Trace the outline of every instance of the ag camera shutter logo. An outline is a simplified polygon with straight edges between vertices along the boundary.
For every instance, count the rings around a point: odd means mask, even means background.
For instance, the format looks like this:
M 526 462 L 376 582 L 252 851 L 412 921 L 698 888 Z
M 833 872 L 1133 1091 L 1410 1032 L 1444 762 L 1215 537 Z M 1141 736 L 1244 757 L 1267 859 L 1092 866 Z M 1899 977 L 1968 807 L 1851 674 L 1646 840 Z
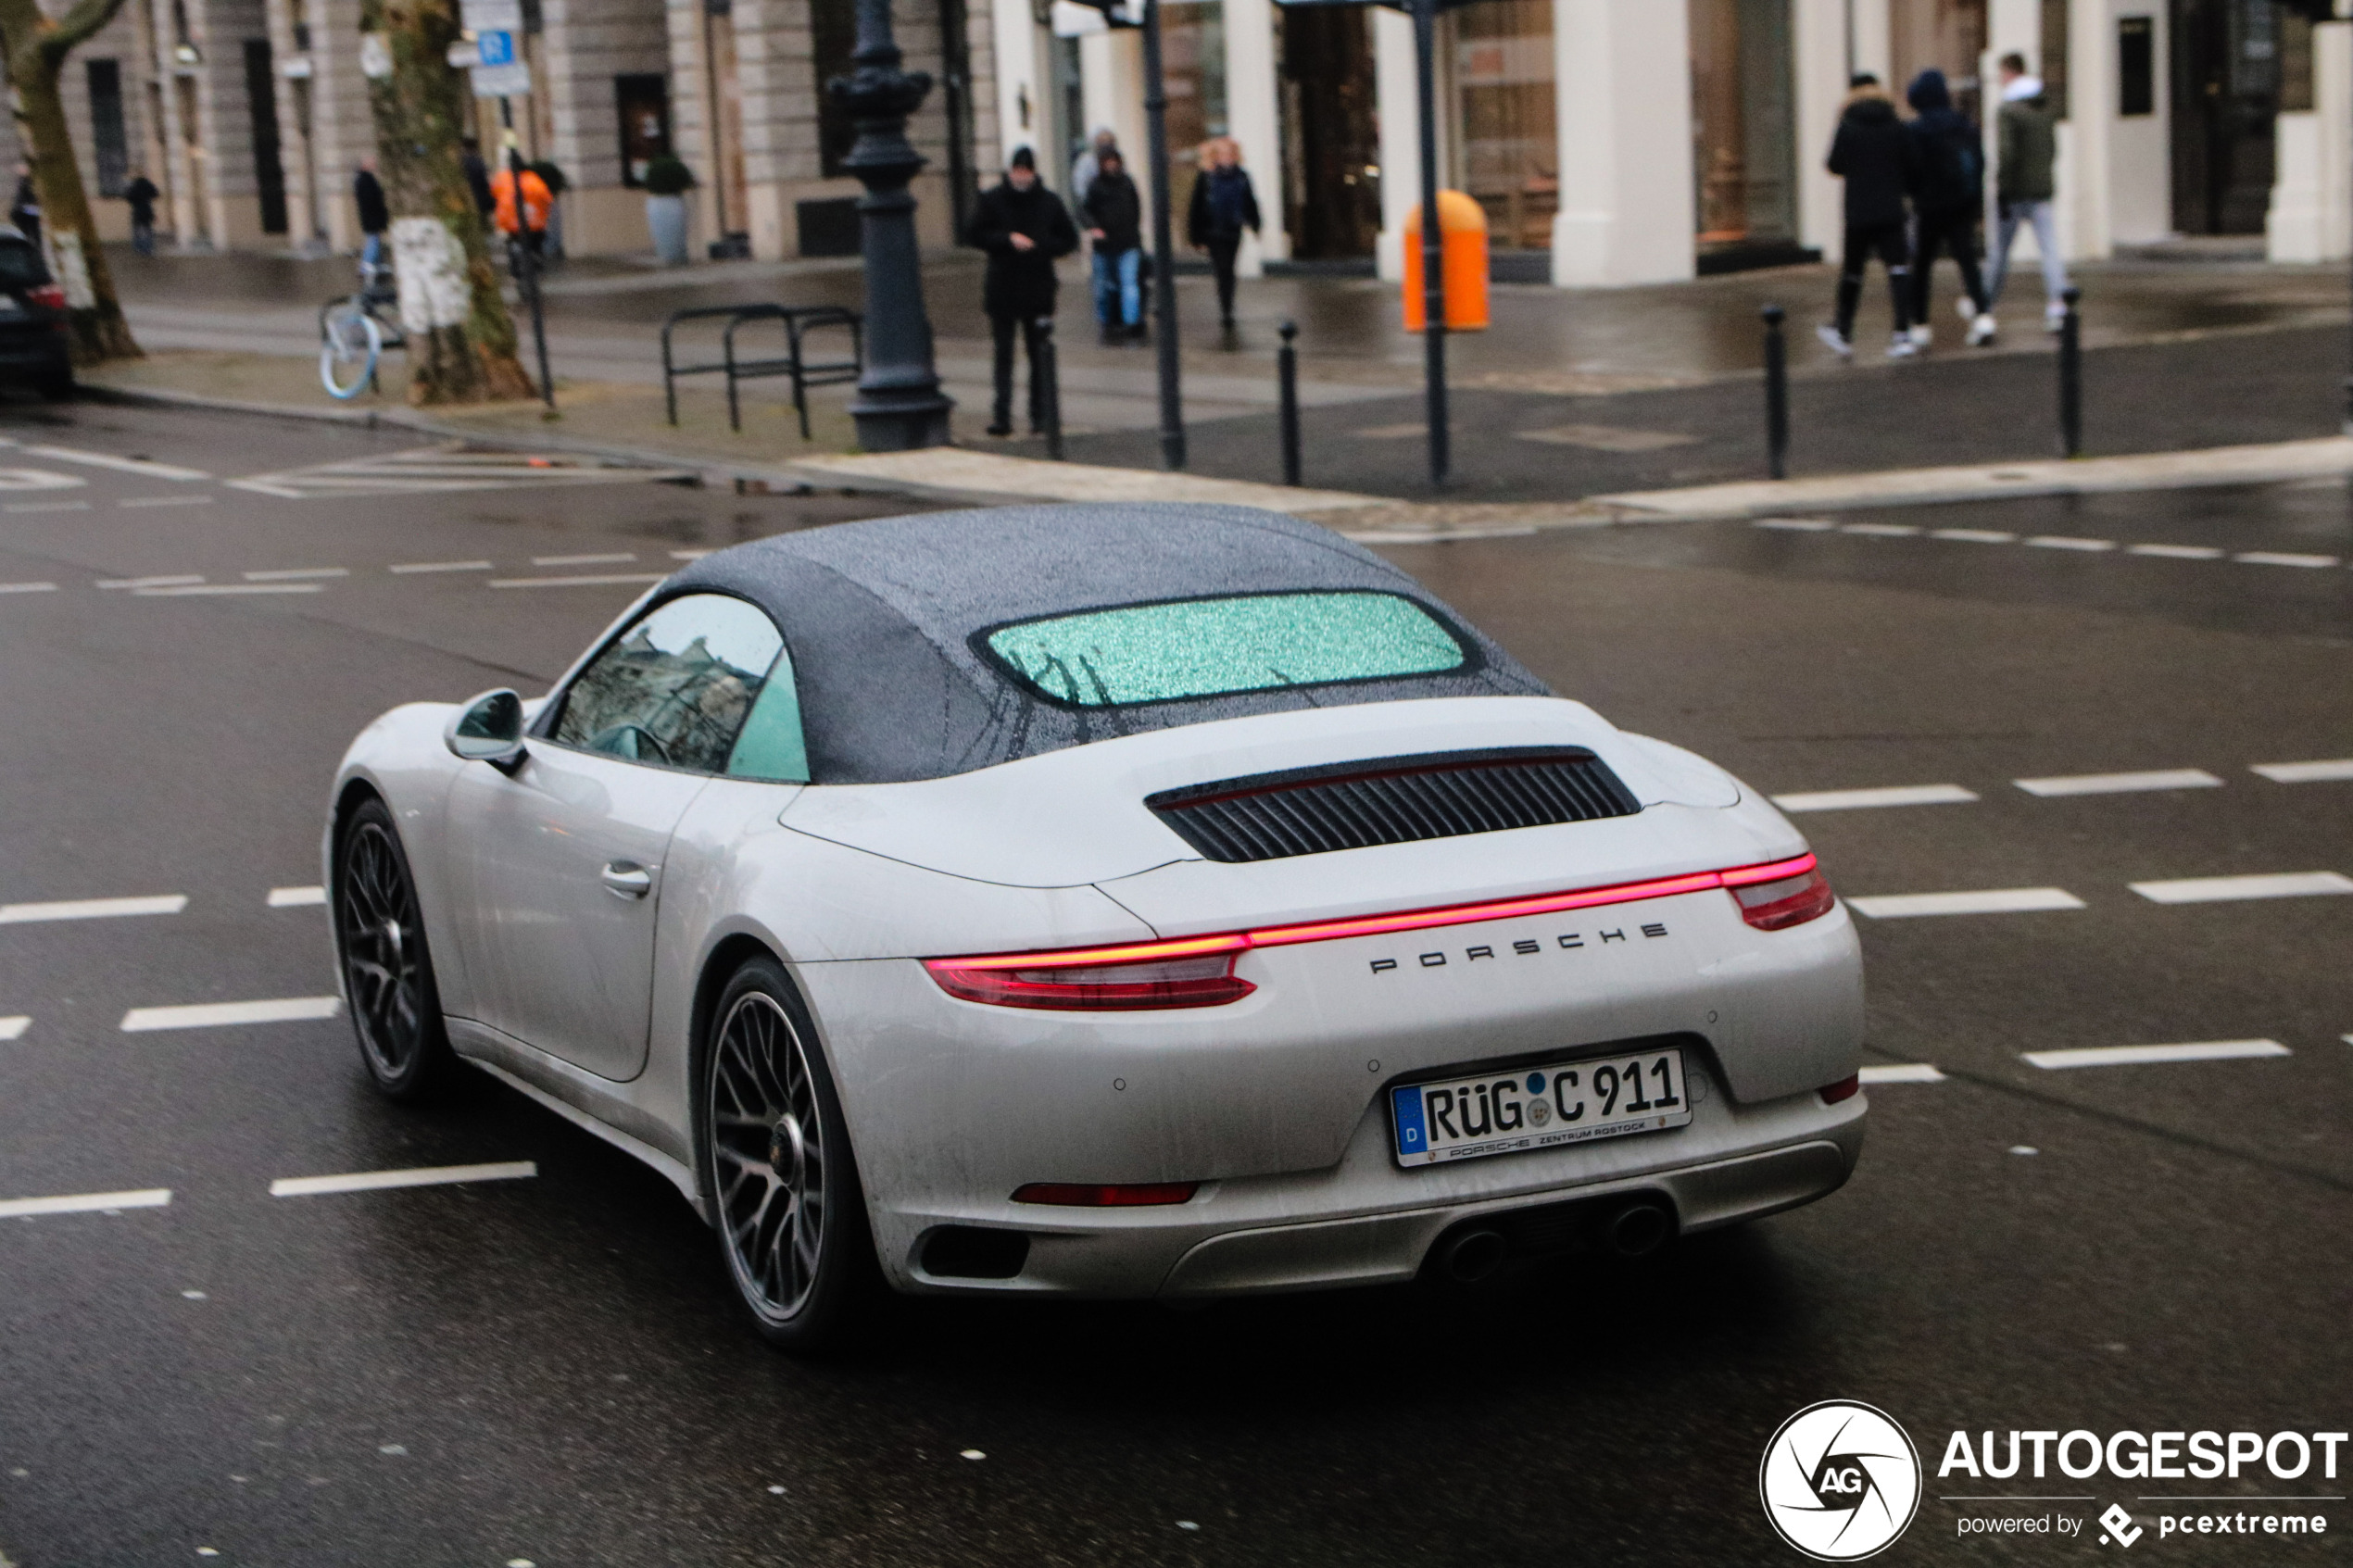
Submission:
M 1759 1471 L 1759 1489 L 1768 1519 L 1785 1542 L 1808 1558 L 1843 1563 L 1870 1557 L 1897 1540 L 1915 1516 L 1922 1493 L 1922 1467 L 1916 1449 L 1901 1426 L 1881 1411 L 1863 1403 L 1832 1400 L 1811 1405 L 1786 1420 L 1768 1443 Z

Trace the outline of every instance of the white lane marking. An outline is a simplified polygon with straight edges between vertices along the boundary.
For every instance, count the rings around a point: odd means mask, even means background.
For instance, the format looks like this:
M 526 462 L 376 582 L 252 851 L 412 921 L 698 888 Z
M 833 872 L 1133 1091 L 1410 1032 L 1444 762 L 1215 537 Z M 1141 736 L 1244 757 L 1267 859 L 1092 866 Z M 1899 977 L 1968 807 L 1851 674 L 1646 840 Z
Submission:
M 128 579 L 98 580 L 94 585 L 101 589 L 130 589 L 195 584 L 205 583 L 205 578 L 198 574 L 177 574 L 173 575 L 152 575 Z
M 1931 531 L 1930 536 L 1940 540 L 1991 544 L 2008 544 L 2017 542 L 2019 536 L 2011 532 L 1966 528 L 1943 528 Z
M 2132 883 L 2131 889 L 2148 900 L 2165 905 L 2353 894 L 2353 879 L 2334 872 L 2228 876 Z
M 11 904 L 0 905 L 0 924 L 173 914 L 182 911 L 188 901 L 186 896 L 172 895 Z
M 617 564 L 634 562 L 637 558 L 635 552 L 609 552 L 568 555 L 535 556 L 531 558 L 531 564 L 538 567 Z
M 2031 795 L 2045 797 L 2221 787 L 2223 780 L 2197 768 L 2102 774 L 2061 776 L 2013 780 L 2015 786 Z
M 2353 781 L 2353 759 L 2253 765 L 2251 771 L 2277 784 Z
M 2249 551 L 2236 554 L 2232 558 L 2236 562 L 2308 569 L 2329 569 L 2339 565 L 2339 557 L 2324 555 L 2262 551 Z
M 157 1188 L 17 1199 L 0 1200 L 0 1217 L 19 1217 L 85 1212 L 95 1212 L 169 1206 L 172 1191 Z
M 1946 1081 L 1946 1075 L 1932 1064 L 1921 1063 L 1867 1065 L 1860 1069 L 1860 1081 L 1865 1085 L 1890 1084 L 1922 1084 Z
M 697 560 L 714 553 L 714 549 L 706 548 L 702 549 L 677 549 L 669 552 L 671 558 L 686 561 Z
M 180 482 L 198 481 L 212 478 L 208 471 L 145 459 L 50 445 L 27 445 L 19 448 L 28 455 L 118 471 Z
M 2280 1057 L 2293 1054 L 2286 1047 L 2269 1039 L 2164 1045 L 2088 1047 L 2021 1052 L 2024 1060 L 2045 1070 Z
M 1956 784 L 1941 784 L 1912 786 L 1897 786 L 1792 794 L 1771 797 L 1773 803 L 1785 813 L 1976 802 L 1980 798 L 1975 793 Z
M 12 1041 L 22 1037 L 29 1027 L 31 1021 L 29 1015 L 0 1016 L 0 1041 Z
M 2070 910 L 2085 909 L 2083 901 L 2063 889 L 2045 887 L 1983 890 L 1854 897 L 1843 900 L 1854 909 L 1872 919 L 1894 919 L 1934 916 Z
M 280 582 L 343 578 L 350 575 L 348 569 L 338 567 L 309 569 L 283 569 L 245 571 L 241 574 L 246 582 Z
M 93 504 L 88 501 L 74 501 L 42 503 L 9 503 L 0 508 L 8 513 L 34 513 L 91 510 Z
M 119 508 L 134 508 L 203 505 L 213 504 L 215 497 L 208 495 L 123 498 L 116 503 Z
M 125 1013 L 120 1027 L 124 1032 L 143 1032 L 325 1019 L 335 1017 L 342 1007 L 338 997 L 328 996 L 132 1009 Z
M 360 1173 L 277 1179 L 270 1185 L 270 1195 L 278 1198 L 310 1196 L 422 1186 L 534 1178 L 537 1175 L 535 1161 L 519 1161 Z
M 203 584 L 139 588 L 132 589 L 133 597 L 176 596 L 243 596 L 296 594 L 314 594 L 321 591 L 321 585 L 316 583 L 248 583 L 231 584 Z
M 1922 532 L 1919 526 L 1896 524 L 1863 522 L 1842 525 L 1840 532 L 1851 534 L 1883 537 L 1906 537 L 1917 536 Z
M 585 575 L 490 580 L 486 585 L 494 589 L 506 589 L 556 586 L 619 585 L 624 584 L 646 585 L 665 581 L 663 574 L 593 574 Z
M 0 595 L 56 592 L 58 586 L 52 582 L 0 583 Z
M 1829 520 L 1788 518 L 1766 518 L 1757 520 L 1753 524 L 1757 528 L 1779 531 L 1816 533 L 1834 531 L 1838 525 Z
M 2179 559 L 2210 560 L 2221 558 L 2226 552 L 2216 547 L 2154 543 L 2133 545 L 2127 547 L 2128 553 L 2138 556 Z
M 1360 543 L 1435 545 L 1464 541 L 1508 537 L 1530 536 L 1538 532 L 1534 526 L 1499 527 L 1484 528 L 1466 527 L 1431 531 L 1409 530 L 1343 530 L 1343 536 Z
M 2118 546 L 2115 541 L 2110 540 L 2070 536 L 2040 535 L 2028 538 L 2025 542 L 2029 546 L 2087 552 L 2104 552 L 2115 550 Z
M 296 907 L 318 906 L 326 904 L 326 894 L 323 885 L 285 886 L 270 889 L 267 899 L 267 907 L 274 909 Z
M 486 560 L 452 561 L 395 564 L 388 569 L 393 574 L 408 574 L 488 571 L 493 569 L 493 562 Z

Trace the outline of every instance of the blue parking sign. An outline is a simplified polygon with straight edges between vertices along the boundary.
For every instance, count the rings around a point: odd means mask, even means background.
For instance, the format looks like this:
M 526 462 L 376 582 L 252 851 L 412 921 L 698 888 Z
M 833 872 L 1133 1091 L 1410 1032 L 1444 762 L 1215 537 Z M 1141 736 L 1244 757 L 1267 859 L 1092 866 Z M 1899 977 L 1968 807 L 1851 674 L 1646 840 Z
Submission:
M 484 67 L 500 67 L 512 65 L 516 59 L 513 32 L 500 31 L 482 31 L 477 36 L 479 64 Z

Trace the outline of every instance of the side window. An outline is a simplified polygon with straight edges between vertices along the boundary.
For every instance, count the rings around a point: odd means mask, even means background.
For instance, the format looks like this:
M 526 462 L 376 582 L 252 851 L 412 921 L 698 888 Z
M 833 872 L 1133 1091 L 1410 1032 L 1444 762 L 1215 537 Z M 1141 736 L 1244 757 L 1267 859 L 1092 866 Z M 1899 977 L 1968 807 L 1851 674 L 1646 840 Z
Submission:
M 807 783 L 811 776 L 790 651 L 780 652 L 735 745 L 725 770 L 729 776 L 774 782 Z
M 764 612 L 746 601 L 720 595 L 694 595 L 669 601 L 638 621 L 587 665 L 569 689 L 553 737 L 560 745 L 702 773 L 722 771 L 783 650 L 782 638 Z M 783 666 L 785 692 L 792 690 L 788 665 Z

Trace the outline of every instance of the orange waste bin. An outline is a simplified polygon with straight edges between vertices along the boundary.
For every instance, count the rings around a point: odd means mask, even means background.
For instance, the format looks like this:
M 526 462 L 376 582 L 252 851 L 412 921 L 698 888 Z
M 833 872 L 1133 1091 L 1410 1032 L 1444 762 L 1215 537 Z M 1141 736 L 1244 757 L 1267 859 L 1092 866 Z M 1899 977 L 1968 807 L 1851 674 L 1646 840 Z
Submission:
M 1489 325 L 1488 223 L 1482 207 L 1461 191 L 1441 190 L 1438 194 L 1441 253 L 1441 284 L 1447 330 L 1453 332 L 1485 330 Z M 1405 331 L 1418 332 L 1424 326 L 1421 208 L 1417 203 L 1408 213 L 1403 232 L 1405 245 L 1403 295 Z

